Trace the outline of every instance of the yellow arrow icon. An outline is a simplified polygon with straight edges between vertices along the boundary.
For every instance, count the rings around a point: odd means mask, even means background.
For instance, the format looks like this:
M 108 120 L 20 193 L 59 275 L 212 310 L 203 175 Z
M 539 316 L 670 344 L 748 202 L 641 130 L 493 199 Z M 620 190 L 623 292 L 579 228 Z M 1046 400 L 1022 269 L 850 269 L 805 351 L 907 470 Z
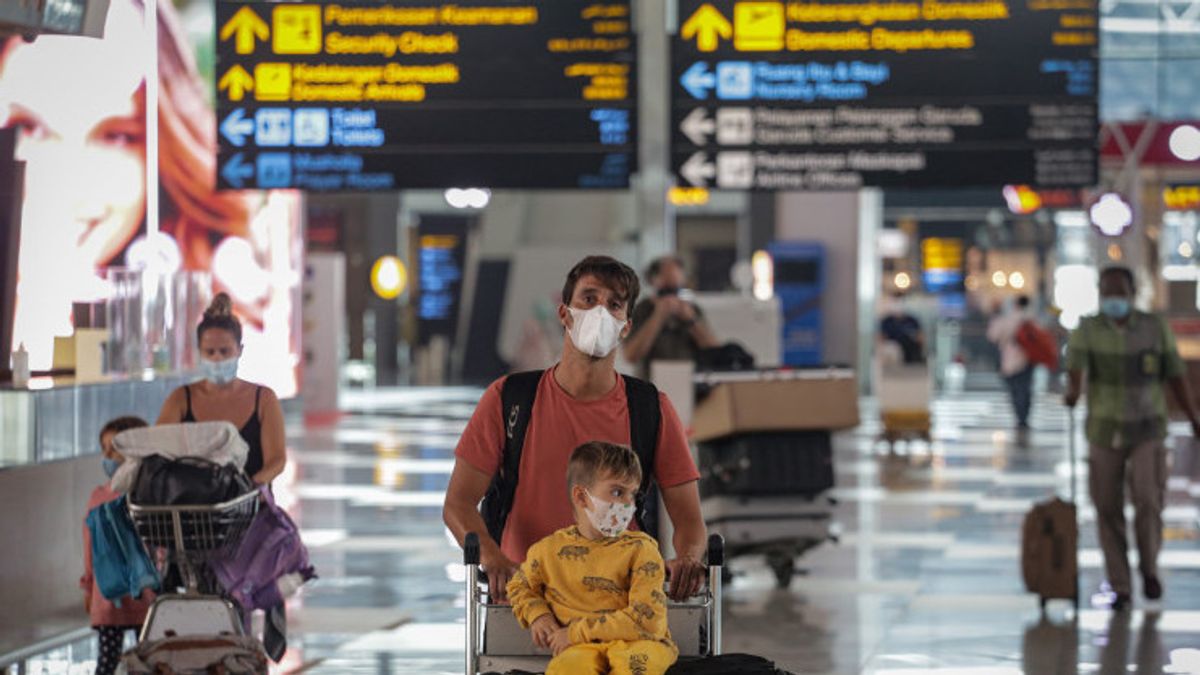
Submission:
M 248 54 L 253 53 L 255 45 L 255 38 L 265 41 L 270 37 L 269 26 L 248 6 L 243 6 L 222 26 L 219 37 L 221 41 L 225 41 L 236 35 L 235 44 L 236 52 L 240 54 Z
M 228 90 L 228 99 L 235 102 L 243 100 L 246 91 L 254 89 L 255 79 L 239 64 L 229 69 L 223 77 L 218 81 L 218 90 Z
M 710 4 L 704 4 L 685 22 L 682 28 L 682 37 L 686 40 L 697 39 L 698 49 L 703 52 L 711 52 L 717 49 L 720 38 L 730 39 L 733 35 L 733 26 L 717 9 Z

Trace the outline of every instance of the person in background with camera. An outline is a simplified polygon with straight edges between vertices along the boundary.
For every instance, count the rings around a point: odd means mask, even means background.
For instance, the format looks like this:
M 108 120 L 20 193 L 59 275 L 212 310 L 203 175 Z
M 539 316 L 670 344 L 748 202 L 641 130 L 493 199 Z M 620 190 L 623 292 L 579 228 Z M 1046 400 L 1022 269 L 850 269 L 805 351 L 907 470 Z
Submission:
M 643 379 L 649 376 L 649 364 L 656 360 L 696 360 L 697 355 L 703 350 L 721 346 L 707 324 L 701 310 L 687 299 L 686 278 L 682 261 L 677 256 L 664 256 L 654 260 L 645 271 L 646 280 L 654 290 L 654 295 L 640 301 L 631 316 L 632 330 L 624 345 L 624 358 L 637 366 Z
M 237 378 L 238 361 L 242 353 L 242 325 L 232 312 L 232 301 L 226 293 L 219 293 L 206 311 L 197 329 L 197 337 L 201 368 L 205 376 L 203 381 L 177 388 L 164 403 L 157 424 L 219 421 L 227 421 L 236 426 L 249 448 L 244 470 L 256 484 L 268 484 L 283 471 L 286 464 L 285 432 L 282 408 L 274 391 L 268 387 L 253 384 Z

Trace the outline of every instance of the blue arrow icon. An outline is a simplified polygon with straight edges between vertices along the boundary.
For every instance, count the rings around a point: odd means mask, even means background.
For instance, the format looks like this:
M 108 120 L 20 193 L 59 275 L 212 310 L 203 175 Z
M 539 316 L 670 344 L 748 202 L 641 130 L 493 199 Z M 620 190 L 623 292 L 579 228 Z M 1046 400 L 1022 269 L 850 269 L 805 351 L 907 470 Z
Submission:
M 241 148 L 246 142 L 246 138 L 255 133 L 255 123 L 253 119 L 245 118 L 243 108 L 237 108 L 230 114 L 225 119 L 220 126 L 221 133 L 234 145 Z
M 254 175 L 255 171 L 254 165 L 243 162 L 243 154 L 239 152 L 232 156 L 221 170 L 221 175 L 234 189 L 242 189 L 244 180 Z
M 681 77 L 681 84 L 694 98 L 703 100 L 707 98 L 710 90 L 716 87 L 716 75 L 708 71 L 707 63 L 701 61 L 693 64 Z

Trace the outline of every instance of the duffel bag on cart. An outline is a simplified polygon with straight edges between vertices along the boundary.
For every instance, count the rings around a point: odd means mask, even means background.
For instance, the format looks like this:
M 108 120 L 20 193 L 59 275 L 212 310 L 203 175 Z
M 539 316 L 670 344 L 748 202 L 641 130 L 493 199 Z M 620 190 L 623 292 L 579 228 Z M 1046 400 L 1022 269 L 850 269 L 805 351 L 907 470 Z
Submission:
M 121 665 L 127 675 L 209 675 L 213 673 L 222 673 L 226 675 L 265 675 L 268 671 L 267 659 L 256 639 L 246 636 L 223 635 L 219 636 L 176 636 L 140 643 L 122 657 Z

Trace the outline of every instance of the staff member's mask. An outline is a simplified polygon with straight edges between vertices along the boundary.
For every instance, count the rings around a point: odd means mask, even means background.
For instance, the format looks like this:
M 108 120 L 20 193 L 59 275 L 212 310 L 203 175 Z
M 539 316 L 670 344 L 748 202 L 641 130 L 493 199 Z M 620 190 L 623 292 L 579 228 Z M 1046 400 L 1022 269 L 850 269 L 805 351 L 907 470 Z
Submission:
M 589 310 L 583 310 L 571 307 L 567 307 L 574 321 L 569 331 L 573 344 L 582 352 L 598 358 L 607 357 L 618 345 L 623 330 L 627 322 L 617 320 L 605 307 L 597 305 Z

